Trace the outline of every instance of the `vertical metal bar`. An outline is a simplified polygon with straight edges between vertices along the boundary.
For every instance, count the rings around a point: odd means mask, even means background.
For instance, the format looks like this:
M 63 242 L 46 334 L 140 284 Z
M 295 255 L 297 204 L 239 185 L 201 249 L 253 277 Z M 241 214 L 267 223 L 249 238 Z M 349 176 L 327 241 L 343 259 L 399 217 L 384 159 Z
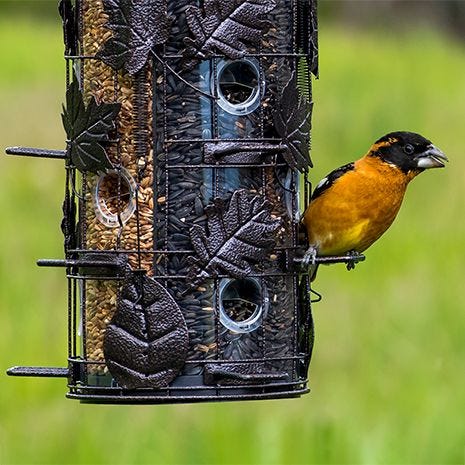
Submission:
M 87 348 L 87 316 L 86 307 L 87 291 L 86 287 L 88 282 L 84 280 L 79 280 L 79 288 L 81 292 L 80 301 L 80 316 L 82 328 L 82 356 L 83 360 L 88 361 Z M 88 368 L 88 364 L 84 364 L 84 381 L 87 385 Z
M 297 37 L 298 25 L 298 2 L 302 0 L 292 0 L 292 4 L 291 8 L 292 14 L 292 36 L 293 40 L 292 45 L 292 53 L 295 54 L 300 53 L 298 49 L 299 48 L 297 43 L 298 39 Z
M 152 92 L 152 150 L 153 155 L 152 158 L 152 192 L 153 206 L 152 210 L 153 220 L 152 228 L 153 246 L 153 250 L 157 250 L 157 245 L 158 237 L 156 225 L 157 221 L 157 204 L 158 192 L 157 173 L 159 161 L 158 162 L 157 137 L 157 125 L 158 121 L 157 104 L 157 77 L 158 73 L 156 58 L 152 56 L 152 78 L 151 82 Z M 155 272 L 156 259 L 160 258 L 156 254 L 152 254 L 152 270 Z
M 79 215 L 81 227 L 81 243 L 79 247 L 81 249 L 87 249 L 87 199 L 86 201 L 87 193 L 87 174 L 83 172 L 81 181 L 82 191 L 79 201 Z M 86 290 L 87 282 L 84 280 L 79 280 L 80 296 L 80 301 L 79 310 L 82 328 L 82 357 L 87 362 L 87 288 Z M 88 365 L 84 363 L 84 383 L 88 384 Z
M 73 338 L 74 332 L 73 316 L 72 299 L 72 293 L 71 278 L 67 278 L 67 294 L 68 322 L 67 320 L 68 328 L 67 334 L 68 336 L 68 358 L 73 357 L 73 346 L 74 336 Z
M 267 316 L 262 314 L 261 324 L 257 331 L 258 336 L 258 345 L 260 352 L 260 357 L 265 358 L 267 354 L 266 345 L 267 335 L 265 321 Z M 266 96 L 267 88 L 265 84 L 265 89 L 259 105 L 259 120 L 260 130 L 259 135 L 262 140 L 264 137 L 264 125 L 265 113 L 263 104 Z M 265 81 L 263 61 L 262 52 L 263 54 L 262 45 L 260 42 L 258 50 L 259 86 Z M 271 170 L 273 168 L 267 168 L 261 167 L 260 171 L 262 182 L 262 188 L 264 200 L 266 200 L 267 194 L 266 195 L 267 186 L 266 171 L 267 169 Z M 262 312 L 265 308 L 266 303 L 264 290 L 267 289 L 266 282 L 264 278 L 260 276 L 259 281 L 261 289 L 261 304 Z M 273 170 L 275 177 L 277 174 L 276 169 Z M 271 306 L 270 301 L 268 306 Z
M 165 213 L 165 228 L 164 235 L 165 233 L 164 250 L 168 252 L 169 246 L 168 239 L 169 217 L 170 200 L 169 197 L 169 171 L 168 167 L 169 163 L 169 153 L 167 145 L 163 143 L 168 137 L 167 105 L 168 91 L 167 74 L 168 70 L 164 61 L 163 66 L 163 136 L 164 140 L 160 142 L 164 148 L 164 164 L 165 170 L 164 169 L 165 182 L 165 201 L 164 205 Z M 168 259 L 166 254 L 164 258 L 164 274 L 168 275 Z M 163 56 L 165 57 L 165 52 Z
M 121 197 L 121 183 L 122 179 L 120 170 L 118 170 L 117 185 L 117 197 L 116 212 L 118 219 L 119 224 L 118 228 L 118 232 L 116 236 L 115 246 L 115 250 L 122 249 L 121 242 L 123 231 L 123 224 L 121 218 L 121 208 L 122 204 Z M 114 94 L 113 98 L 116 103 L 118 100 L 118 93 L 119 89 L 118 80 L 118 72 L 115 70 L 113 73 L 113 80 Z M 118 141 L 116 145 L 116 152 L 117 166 L 122 167 L 121 142 L 118 136 Z M 119 125 L 120 113 L 117 113 L 115 120 L 115 126 L 118 131 Z
M 220 297 L 219 288 L 220 280 L 216 277 L 213 282 L 213 292 L 215 296 L 214 300 L 215 324 L 216 357 L 217 361 L 224 358 L 224 350 L 221 346 L 221 340 L 220 336 L 221 332 L 220 311 L 219 307 L 220 303 Z M 211 100 L 211 109 L 212 139 L 216 140 L 220 139 L 218 105 L 215 100 Z M 210 78 L 212 94 L 216 97 L 218 97 L 218 73 L 217 58 L 210 59 L 210 66 L 211 74 Z M 212 170 L 212 199 L 217 198 L 219 189 L 218 182 L 219 181 L 218 168 L 214 167 Z M 216 394 L 218 397 L 220 393 L 217 388 Z
M 293 356 L 297 356 L 299 352 L 298 347 L 298 333 L 299 329 L 298 308 L 299 303 L 298 284 L 298 278 L 293 272 L 292 279 L 293 310 L 294 314 L 292 338 Z M 299 205 L 298 198 L 300 194 L 300 177 L 299 175 L 297 185 L 295 185 L 295 178 L 293 178 L 292 184 L 292 209 L 293 213 L 292 226 L 292 248 L 295 249 L 298 244 L 299 224 L 294 218 L 299 218 Z M 300 53 L 299 48 L 297 33 L 299 26 L 298 21 L 303 19 L 298 17 L 299 15 L 299 7 L 298 2 L 301 0 L 292 0 L 292 35 L 293 39 L 292 50 L 293 54 Z M 297 365 L 298 361 L 295 358 L 292 363 L 293 372 L 292 375 L 292 379 L 295 380 L 297 376 Z M 299 58 L 293 58 L 294 64 L 294 72 L 298 73 Z M 295 81 L 298 82 L 298 77 Z M 290 268 L 287 269 L 292 269 L 292 265 Z
M 219 130 L 219 125 L 218 106 L 216 102 L 212 102 L 212 119 L 213 131 L 212 133 L 213 139 L 217 140 L 220 139 Z M 218 74 L 217 59 L 213 58 L 211 61 L 212 65 L 213 85 L 213 95 L 217 98 L 218 80 Z M 218 197 L 219 184 L 218 184 L 220 176 L 218 174 L 218 168 L 214 167 L 212 175 L 212 195 L 213 199 Z
M 70 290 L 72 293 L 71 303 L 72 307 L 72 331 L 73 329 L 72 336 L 72 357 L 76 357 L 78 355 L 77 344 L 77 338 L 79 327 L 78 329 L 77 310 L 77 284 L 75 279 L 70 278 L 71 280 L 70 284 L 72 284 L 72 288 Z
M 221 342 L 220 335 L 220 314 L 219 307 L 220 303 L 219 284 L 219 278 L 214 278 L 213 286 L 214 294 L 214 301 L 215 323 L 215 334 L 216 350 L 215 359 L 220 361 L 223 357 L 222 349 L 220 346 Z M 220 392 L 217 387 L 216 394 L 219 397 Z
M 70 179 L 69 172 L 69 162 L 67 159 L 65 169 L 66 174 L 65 181 L 65 196 L 63 212 L 63 227 L 62 227 L 65 239 L 64 241 L 65 255 L 68 258 L 68 245 L 67 241 L 70 236 L 71 232 L 69 229 L 71 218 L 68 216 L 70 215 L 71 201 L 69 186 Z M 67 282 L 67 301 L 68 319 L 67 323 L 68 329 L 68 359 L 72 354 L 72 337 L 74 329 L 73 330 L 72 313 L 72 300 L 70 279 L 68 277 Z
M 134 131 L 135 151 L 137 171 L 136 209 L 137 246 L 137 254 L 138 268 L 142 269 L 141 245 L 140 222 L 139 194 L 140 184 L 147 161 L 148 140 L 147 139 L 147 120 L 148 114 L 147 110 L 148 104 L 147 81 L 148 74 L 147 65 L 135 75 L 135 97 L 134 106 L 136 115 L 136 119 Z

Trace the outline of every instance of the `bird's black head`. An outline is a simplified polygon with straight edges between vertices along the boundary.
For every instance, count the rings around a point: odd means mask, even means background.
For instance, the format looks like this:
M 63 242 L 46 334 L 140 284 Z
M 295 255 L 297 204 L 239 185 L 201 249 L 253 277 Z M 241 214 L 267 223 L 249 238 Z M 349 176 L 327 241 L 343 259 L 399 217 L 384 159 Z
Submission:
M 377 140 L 370 150 L 369 156 L 379 157 L 386 163 L 397 166 L 405 173 L 418 173 L 425 169 L 443 167 L 448 160 L 444 153 L 432 144 L 429 140 L 418 134 L 410 132 L 399 131 L 390 133 Z

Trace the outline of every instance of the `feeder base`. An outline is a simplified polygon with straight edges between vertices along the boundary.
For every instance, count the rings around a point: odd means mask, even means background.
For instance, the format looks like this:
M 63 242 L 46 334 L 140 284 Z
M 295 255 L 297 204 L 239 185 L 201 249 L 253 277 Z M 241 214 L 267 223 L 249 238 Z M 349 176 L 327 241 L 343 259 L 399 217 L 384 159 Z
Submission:
M 216 389 L 209 394 L 203 394 L 149 395 L 142 394 L 134 395 L 123 393 L 118 394 L 116 393 L 112 394 L 71 392 L 67 394 L 66 398 L 79 400 L 81 403 L 90 404 L 164 404 L 187 403 L 236 401 L 297 398 L 311 391 L 308 387 L 303 387 L 298 389 L 266 392 L 248 392 L 244 389 L 229 390 L 226 392 L 221 388 Z

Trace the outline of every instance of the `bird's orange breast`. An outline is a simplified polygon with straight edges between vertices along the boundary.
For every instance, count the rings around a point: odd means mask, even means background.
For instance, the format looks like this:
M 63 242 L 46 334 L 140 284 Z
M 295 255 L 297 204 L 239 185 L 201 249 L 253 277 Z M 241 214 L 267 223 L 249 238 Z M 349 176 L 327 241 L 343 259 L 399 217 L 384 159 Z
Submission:
M 393 165 L 382 162 L 377 158 L 366 156 L 356 162 L 353 170 L 347 172 L 343 175 L 311 202 L 304 215 L 304 222 L 308 231 L 309 243 L 317 248 L 319 255 L 339 255 L 352 251 L 363 252 L 385 232 L 396 217 L 402 202 L 407 185 L 416 173 L 406 174 Z

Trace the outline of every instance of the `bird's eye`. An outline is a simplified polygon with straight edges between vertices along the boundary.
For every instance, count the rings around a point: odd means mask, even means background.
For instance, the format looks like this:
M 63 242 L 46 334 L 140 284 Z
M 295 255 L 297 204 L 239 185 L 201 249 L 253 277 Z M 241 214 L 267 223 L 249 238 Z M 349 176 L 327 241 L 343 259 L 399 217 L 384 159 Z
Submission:
M 415 150 L 415 148 L 410 144 L 406 144 L 403 149 L 406 154 L 409 155 L 413 154 Z

